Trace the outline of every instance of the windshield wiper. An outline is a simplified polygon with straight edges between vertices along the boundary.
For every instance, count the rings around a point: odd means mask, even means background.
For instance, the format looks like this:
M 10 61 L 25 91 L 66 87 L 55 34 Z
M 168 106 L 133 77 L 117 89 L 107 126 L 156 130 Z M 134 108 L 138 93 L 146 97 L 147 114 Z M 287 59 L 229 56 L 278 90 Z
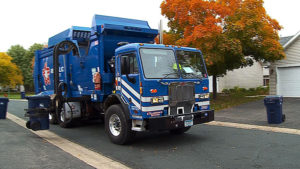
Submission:
M 173 73 L 162 74 L 165 76 L 161 78 L 158 82 L 160 82 L 165 78 L 171 75 L 175 75 L 179 76 L 179 73 L 177 72 L 171 72 Z

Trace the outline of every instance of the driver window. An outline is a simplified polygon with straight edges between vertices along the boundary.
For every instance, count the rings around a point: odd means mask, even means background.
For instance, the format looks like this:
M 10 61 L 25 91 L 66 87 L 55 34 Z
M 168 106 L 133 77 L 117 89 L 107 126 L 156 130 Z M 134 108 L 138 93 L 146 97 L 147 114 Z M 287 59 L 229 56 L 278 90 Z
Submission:
M 125 54 L 121 56 L 121 65 L 123 65 L 124 59 L 126 57 L 128 57 L 129 65 L 129 74 L 137 74 L 139 73 L 137 61 L 135 53 L 127 53 L 129 54 Z M 126 73 L 122 71 L 121 74 L 125 74 Z

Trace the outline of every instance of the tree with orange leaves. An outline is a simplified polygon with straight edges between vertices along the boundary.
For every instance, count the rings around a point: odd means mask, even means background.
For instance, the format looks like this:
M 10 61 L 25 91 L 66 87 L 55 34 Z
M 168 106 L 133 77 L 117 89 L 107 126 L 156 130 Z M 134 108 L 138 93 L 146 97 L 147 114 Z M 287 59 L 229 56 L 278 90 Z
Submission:
M 161 5 L 162 13 L 169 20 L 168 25 L 171 30 L 164 35 L 164 40 L 165 44 L 172 44 L 184 46 L 189 46 L 198 48 L 203 52 L 210 75 L 213 75 L 214 97 L 216 99 L 216 77 L 224 75 L 227 71 L 254 64 L 252 60 L 244 56 L 249 56 L 257 61 L 273 61 L 281 59 L 285 57 L 282 47 L 279 42 L 278 31 L 282 28 L 277 21 L 271 18 L 266 12 L 263 6 L 263 0 L 164 0 Z

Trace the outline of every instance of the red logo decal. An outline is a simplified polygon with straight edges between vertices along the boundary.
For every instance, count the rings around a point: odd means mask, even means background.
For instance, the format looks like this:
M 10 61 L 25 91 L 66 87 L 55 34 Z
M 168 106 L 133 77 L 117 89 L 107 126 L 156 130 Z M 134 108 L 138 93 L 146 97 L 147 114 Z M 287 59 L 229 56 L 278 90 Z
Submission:
M 160 111 L 156 112 L 148 112 L 147 115 L 149 115 L 153 117 L 154 116 L 159 116 L 163 113 Z
M 50 85 L 50 69 L 47 65 L 47 62 L 45 62 L 44 69 L 43 67 L 42 73 L 44 80 L 44 84 L 46 85 Z

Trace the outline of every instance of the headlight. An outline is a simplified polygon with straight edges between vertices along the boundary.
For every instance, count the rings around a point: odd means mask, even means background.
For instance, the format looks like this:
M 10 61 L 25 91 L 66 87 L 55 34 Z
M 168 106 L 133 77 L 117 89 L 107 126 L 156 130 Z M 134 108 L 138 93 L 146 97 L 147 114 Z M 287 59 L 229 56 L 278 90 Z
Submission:
M 201 94 L 199 95 L 199 99 L 208 99 L 209 97 L 209 93 L 205 93 L 207 94 Z
M 155 97 L 151 98 L 151 102 L 152 104 L 163 103 L 164 102 L 164 98 L 160 96 L 161 97 Z

